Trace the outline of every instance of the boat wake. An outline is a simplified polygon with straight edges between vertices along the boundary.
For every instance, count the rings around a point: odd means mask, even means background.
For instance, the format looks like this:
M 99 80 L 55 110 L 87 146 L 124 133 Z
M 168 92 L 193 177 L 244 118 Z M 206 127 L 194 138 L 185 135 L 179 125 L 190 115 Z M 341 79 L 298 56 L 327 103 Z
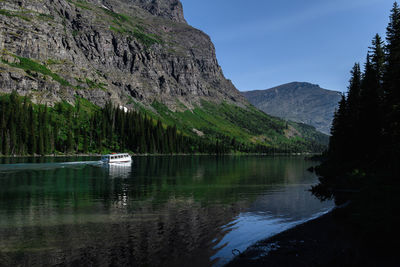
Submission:
M 76 169 L 82 168 L 89 165 L 92 166 L 99 166 L 100 168 L 104 164 L 100 161 L 79 161 L 77 162 L 70 162 L 48 163 L 29 163 L 7 164 L 0 164 L 0 173 L 4 173 L 28 170 L 49 170 L 63 168 L 78 168 Z

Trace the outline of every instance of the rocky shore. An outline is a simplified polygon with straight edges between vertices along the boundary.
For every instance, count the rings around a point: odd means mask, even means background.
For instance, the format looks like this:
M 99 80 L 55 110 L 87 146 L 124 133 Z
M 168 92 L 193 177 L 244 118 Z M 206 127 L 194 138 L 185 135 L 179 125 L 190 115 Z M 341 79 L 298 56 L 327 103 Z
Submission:
M 390 243 L 394 240 L 389 237 L 382 237 L 378 238 L 365 236 L 365 233 L 356 230 L 356 226 L 349 223 L 346 210 L 334 210 L 332 212 L 281 233 L 268 239 L 261 241 L 252 246 L 232 260 L 227 266 L 310 266 L 398 266 L 399 262 L 395 253 L 395 245 Z M 377 233 L 371 233 L 373 237 Z

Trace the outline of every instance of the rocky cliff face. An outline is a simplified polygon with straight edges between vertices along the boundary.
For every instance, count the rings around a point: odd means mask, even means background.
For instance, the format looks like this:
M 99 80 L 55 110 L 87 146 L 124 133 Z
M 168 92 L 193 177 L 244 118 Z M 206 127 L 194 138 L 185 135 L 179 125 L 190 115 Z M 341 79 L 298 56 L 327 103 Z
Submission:
M 214 46 L 207 35 L 187 25 L 183 15 L 182 4 L 177 0 L 66 0 L 1 0 L 0 5 L 0 92 L 8 93 L 15 89 L 20 95 L 30 95 L 37 102 L 50 104 L 62 100 L 74 102 L 75 97 L 83 97 L 101 106 L 110 99 L 115 103 L 133 107 L 138 103 L 147 105 L 155 101 L 162 102 L 172 109 L 190 108 L 200 103 L 202 99 L 219 103 L 225 101 L 242 106 L 248 103 L 230 81 L 225 79 L 216 59 Z
M 259 90 L 243 92 L 243 94 L 249 101 L 251 103 L 261 110 L 268 114 L 290 120 L 307 124 L 314 126 L 318 130 L 326 134 L 329 134 L 334 112 L 341 98 L 340 92 L 323 89 L 317 85 L 303 82 L 293 82 L 269 89 L 265 90 Z

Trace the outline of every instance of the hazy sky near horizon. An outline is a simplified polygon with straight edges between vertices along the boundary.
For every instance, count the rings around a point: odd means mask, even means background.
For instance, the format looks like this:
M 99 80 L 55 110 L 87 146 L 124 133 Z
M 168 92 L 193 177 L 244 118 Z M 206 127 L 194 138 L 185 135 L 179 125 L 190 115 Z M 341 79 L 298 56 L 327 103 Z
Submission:
M 210 36 L 216 48 L 217 57 L 226 77 L 231 80 L 239 90 L 243 91 L 268 88 L 293 81 L 309 82 L 317 84 L 324 88 L 346 92 L 350 76 L 349 72 L 355 62 L 364 63 L 369 46 L 374 35 L 378 33 L 384 37 L 389 20 L 389 16 L 394 0 L 249 0 L 181 0 L 183 4 L 185 17 L 189 24 L 203 31 Z

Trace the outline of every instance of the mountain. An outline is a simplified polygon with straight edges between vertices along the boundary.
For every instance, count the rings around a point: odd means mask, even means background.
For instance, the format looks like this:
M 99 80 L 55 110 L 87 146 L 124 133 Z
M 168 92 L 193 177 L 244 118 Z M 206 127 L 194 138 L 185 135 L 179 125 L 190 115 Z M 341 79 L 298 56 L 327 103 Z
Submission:
M 293 82 L 265 90 L 258 90 L 243 92 L 242 93 L 249 101 L 251 103 L 261 110 L 268 114 L 282 118 L 315 126 L 318 131 L 329 134 L 334 112 L 341 98 L 341 93 L 336 91 L 328 90 L 322 88 L 314 84 L 303 82 Z
M 74 0 L 38 1 L 32 0 L 0 1 L 1 16 L 0 29 L 1 34 L 0 45 L 2 61 L 0 83 L 2 91 L 10 92 L 15 89 L 20 94 L 30 93 L 37 102 L 52 102 L 65 99 L 72 103 L 76 95 L 86 98 L 96 104 L 102 105 L 111 98 L 115 103 L 124 104 L 131 102 L 151 103 L 156 100 L 175 108 L 178 100 L 188 106 L 200 103 L 200 99 L 204 99 L 245 103 L 244 99 L 232 84 L 225 79 L 215 57 L 215 49 L 209 37 L 200 31 L 191 27 L 185 22 L 181 3 L 176 0 L 92 0 L 88 1 Z
M 225 78 L 216 58 L 215 49 L 209 37 L 204 33 L 188 25 L 184 17 L 182 5 L 179 0 L 21 0 L 0 0 L 0 93 L 10 93 L 15 90 L 19 95 L 29 95 L 33 102 L 53 106 L 56 102 L 65 101 L 74 105 L 77 99 L 86 99 L 99 106 L 103 106 L 109 101 L 127 108 L 138 110 L 155 119 L 159 119 L 168 125 L 175 125 L 185 134 L 208 139 L 212 141 L 234 139 L 244 144 L 278 147 L 288 147 L 309 150 L 313 143 L 326 144 L 326 138 L 299 124 L 288 123 L 260 112 L 250 105 L 230 81 Z

